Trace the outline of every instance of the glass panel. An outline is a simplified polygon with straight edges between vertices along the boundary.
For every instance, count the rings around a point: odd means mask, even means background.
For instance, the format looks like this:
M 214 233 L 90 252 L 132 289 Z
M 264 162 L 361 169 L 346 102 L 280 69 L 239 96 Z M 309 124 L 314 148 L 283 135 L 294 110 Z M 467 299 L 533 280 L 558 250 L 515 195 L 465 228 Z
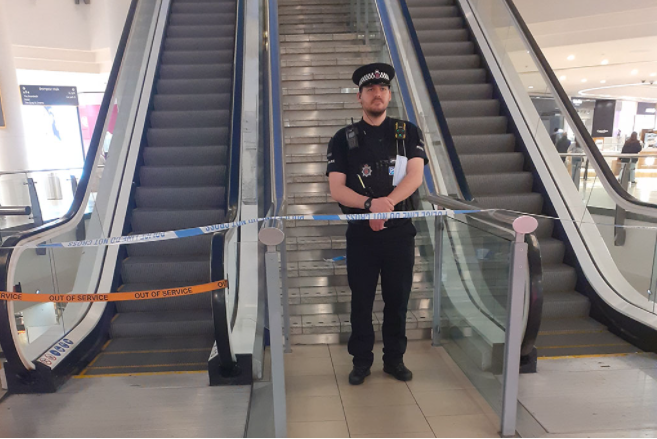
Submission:
M 30 181 L 28 181 L 27 175 L 23 173 L 9 173 L 5 174 L 0 174 L 0 206 L 6 207 L 17 206 L 32 206 L 32 201 L 30 193 Z M 23 230 L 34 224 L 33 215 L 25 216 L 0 216 L 0 232 L 3 240 L 18 230 Z
M 144 75 L 144 71 L 141 67 L 151 47 L 157 9 L 162 0 L 145 0 L 139 2 L 134 23 L 112 99 L 107 119 L 98 121 L 104 128 L 86 196 L 83 202 L 85 207 L 80 218 L 52 231 L 50 236 L 43 236 L 44 242 L 51 243 L 106 238 L 112 224 L 120 183 L 113 180 L 121 178 L 138 100 Z M 96 290 L 108 247 L 63 248 L 21 249 L 13 254 L 14 267 L 9 274 L 9 283 L 28 293 L 38 292 L 52 294 L 108 292 Z M 19 335 L 18 347 L 28 359 L 33 360 L 43 353 L 47 348 L 76 326 L 86 314 L 91 304 L 86 303 L 56 304 L 51 303 L 38 305 L 22 302 L 12 303 L 17 320 L 21 319 L 25 332 Z M 73 199 L 74 180 L 81 178 L 81 170 L 73 170 L 31 173 L 29 178 L 34 179 L 40 201 L 47 219 L 59 217 L 68 210 Z M 103 172 L 107 165 L 108 173 Z
M 511 241 L 477 226 L 478 222 L 469 219 L 463 214 L 453 218 L 445 217 L 445 227 L 443 233 L 443 247 L 441 288 L 442 308 L 442 345 L 479 390 L 487 399 L 500 415 L 501 383 L 495 376 L 502 373 L 509 280 Z
M 586 159 L 573 130 L 564 120 L 559 99 L 551 89 L 541 73 L 543 69 L 533 57 L 504 0 L 470 1 L 473 6 L 495 52 L 501 68 L 533 137 L 542 152 L 545 162 L 559 185 L 559 189 L 572 211 L 581 211 L 580 217 L 575 219 L 577 227 L 598 260 L 616 291 L 626 300 L 645 309 L 653 310 L 653 304 L 647 298 L 654 257 L 651 252 L 655 239 L 653 228 L 656 224 L 649 218 L 641 218 L 618 210 L 615 203 Z M 602 151 L 608 165 L 616 177 L 621 179 L 624 166 L 629 172 L 634 171 L 627 179 L 627 191 L 647 201 L 652 200 L 652 177 L 657 171 L 652 152 L 642 152 L 642 157 L 618 157 L 624 139 L 611 138 L 597 141 L 597 147 Z M 578 98 L 573 100 L 573 104 L 585 125 L 590 129 L 594 103 Z M 591 222 L 595 223 L 613 261 L 597 246 L 599 239 L 591 228 Z M 578 191 L 587 209 L 579 209 L 569 187 L 570 183 Z M 651 243 L 639 259 L 635 247 L 645 247 L 645 242 Z M 615 221 L 616 215 L 627 216 L 625 221 Z M 559 78 L 563 80 L 572 80 L 576 78 Z

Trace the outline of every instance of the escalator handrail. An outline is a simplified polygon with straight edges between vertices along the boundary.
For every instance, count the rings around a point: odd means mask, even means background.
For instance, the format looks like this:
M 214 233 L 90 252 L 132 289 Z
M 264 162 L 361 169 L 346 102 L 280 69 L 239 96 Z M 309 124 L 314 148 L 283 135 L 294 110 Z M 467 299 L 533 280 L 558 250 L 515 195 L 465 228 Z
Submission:
M 406 0 L 399 0 L 399 2 L 411 40 L 430 99 L 447 153 L 459 188 L 464 199 L 471 202 L 473 198 L 455 146 L 454 141 L 448 126 L 445 114 L 437 94 L 429 68 L 423 53 L 419 39 L 410 14 Z
M 540 329 L 542 318 L 543 291 L 542 284 L 542 264 L 539 244 L 534 234 L 525 236 L 525 241 L 528 245 L 529 285 L 529 292 L 525 330 L 521 348 L 522 355 L 529 355 L 534 347 Z M 524 214 L 500 210 L 493 210 L 476 213 L 468 213 L 468 219 L 472 218 L 506 235 L 512 241 L 515 237 L 515 232 L 512 226 L 513 221 Z M 430 194 L 426 197 L 426 201 L 444 208 L 454 210 L 479 210 L 480 207 L 443 195 Z
M 48 231 L 64 226 L 76 217 L 79 211 L 83 206 L 90 180 L 94 173 L 94 164 L 100 145 L 106 120 L 109 115 L 114 94 L 138 4 L 139 0 L 132 0 L 128 10 L 124 27 L 117 48 L 115 56 L 88 150 L 83 168 L 82 175 L 75 193 L 69 210 L 60 218 L 41 226 L 21 232 L 6 239 L 0 248 L 0 291 L 13 291 L 13 286 L 7 285 L 9 263 L 13 253 L 13 247 L 18 246 L 20 242 Z M 15 344 L 11 328 L 11 320 L 13 316 L 8 315 L 8 302 L 0 300 L 0 344 L 6 359 L 18 373 L 27 372 Z
M 277 216 L 283 213 L 286 196 L 285 171 L 283 123 L 281 66 L 280 59 L 280 40 L 279 31 L 278 0 L 268 0 L 268 21 L 269 65 L 269 74 L 271 87 L 269 91 L 271 110 L 270 114 L 272 139 L 271 148 L 274 166 L 272 175 L 273 191 L 273 215 Z
M 233 79 L 230 138 L 227 170 L 228 182 L 225 193 L 226 214 L 224 222 L 235 222 L 239 211 L 240 198 L 241 168 L 240 164 L 241 154 L 242 109 L 244 66 L 244 16 L 245 0 L 238 0 L 236 6 L 236 18 L 235 41 L 233 63 Z M 236 292 L 233 296 L 234 303 L 232 316 L 227 315 L 226 289 L 212 291 L 211 297 L 214 325 L 214 338 L 216 343 L 218 356 L 222 369 L 229 370 L 234 366 L 234 360 L 233 351 L 230 340 L 230 333 L 234 324 L 239 303 L 238 284 L 237 279 L 232 279 L 229 287 Z M 211 248 L 211 281 L 221 281 L 229 271 L 225 269 L 226 260 L 225 255 L 229 250 L 231 230 L 214 233 Z M 239 256 L 235 262 L 239 264 Z
M 578 114 L 547 59 L 540 48 L 515 4 L 512 0 L 504 0 L 519 30 L 540 66 L 552 89 L 566 113 L 566 117 L 571 126 L 583 141 L 587 153 L 597 171 L 602 175 L 602 182 L 607 184 L 611 190 L 610 196 L 625 210 L 650 216 L 657 217 L 657 204 L 641 201 L 627 192 L 618 181 L 603 156 Z

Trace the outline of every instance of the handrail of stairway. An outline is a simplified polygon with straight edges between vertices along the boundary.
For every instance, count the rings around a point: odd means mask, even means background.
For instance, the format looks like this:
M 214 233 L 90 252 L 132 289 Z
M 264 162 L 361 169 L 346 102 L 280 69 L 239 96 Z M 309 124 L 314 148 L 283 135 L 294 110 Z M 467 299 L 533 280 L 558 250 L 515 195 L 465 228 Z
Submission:
M 599 149 L 582 121 L 564 89 L 521 15 L 513 0 L 504 0 L 517 26 L 516 26 L 535 59 L 541 67 L 543 76 L 555 96 L 569 124 L 574 130 L 576 138 L 584 148 L 596 172 L 604 178 L 600 179 L 607 192 L 618 205 L 625 210 L 657 218 L 657 204 L 642 201 L 629 194 L 621 185 L 614 175 Z
M 243 80 L 244 74 L 245 0 L 238 0 L 236 6 L 236 22 L 233 67 L 231 124 L 227 166 L 228 183 L 225 192 L 225 201 L 226 211 L 225 222 L 235 222 L 239 213 L 240 201 L 241 168 L 240 164 L 242 141 L 241 133 L 242 129 Z M 216 290 L 211 293 L 211 299 L 214 327 L 214 338 L 216 343 L 217 355 L 210 359 L 210 369 L 217 369 L 222 376 L 232 376 L 241 372 L 236 368 L 237 364 L 231 344 L 230 334 L 235 323 L 239 305 L 239 288 L 238 279 L 230 279 L 231 283 L 228 288 L 234 293 L 231 299 L 233 302 L 232 315 L 228 316 L 228 307 L 226 289 Z M 229 270 L 226 266 L 227 260 L 225 256 L 230 250 L 231 238 L 236 233 L 238 243 L 240 234 L 239 230 L 231 230 L 216 232 L 212 237 L 211 252 L 211 281 L 218 281 L 224 279 Z M 239 256 L 233 262 L 238 264 L 237 274 L 239 272 Z M 212 362 L 218 362 L 217 366 L 213 367 Z M 239 244 L 236 249 L 239 254 Z
M 432 77 L 422 50 L 418 35 L 414 26 L 410 12 L 407 5 L 406 0 L 398 0 L 407 26 L 409 34 L 421 71 L 437 121 L 448 156 L 462 196 L 467 201 L 472 201 L 473 198 L 455 146 L 454 141 L 447 123 L 446 117 L 435 88 Z
M 543 293 L 542 286 L 542 265 L 538 241 L 533 233 L 525 236 L 525 241 L 528 245 L 529 285 L 529 291 L 525 330 L 521 348 L 521 356 L 527 356 L 532 353 L 540 328 L 542 316 Z M 500 210 L 492 210 L 475 213 L 469 213 L 468 217 L 484 224 L 507 236 L 512 241 L 515 236 L 515 232 L 512 226 L 514 220 L 524 214 Z M 425 197 L 427 201 L 442 208 L 454 210 L 479 210 L 480 207 L 443 195 L 432 194 Z
M 0 206 L 0 216 L 25 216 L 31 214 L 32 210 L 30 206 Z
M 266 34 L 268 50 L 267 56 L 265 82 L 265 109 L 266 115 L 264 136 L 268 136 L 265 140 L 268 146 L 269 157 L 265 157 L 266 166 L 269 166 L 270 193 L 264 195 L 271 198 L 271 207 L 268 212 L 269 216 L 285 215 L 286 199 L 284 142 L 281 79 L 279 26 L 278 13 L 278 0 L 268 0 L 267 5 L 267 30 Z M 274 245 L 283 241 L 284 237 L 284 227 L 281 220 L 270 220 L 264 222 L 259 233 L 260 240 L 265 244 Z M 285 271 L 286 267 L 282 265 L 281 270 Z M 283 276 L 284 282 L 287 276 Z
M 13 247 L 18 246 L 20 242 L 47 231 L 63 226 L 76 217 L 77 212 L 81 209 L 94 168 L 94 164 L 100 144 L 105 122 L 110 113 L 111 103 L 135 16 L 138 0 L 132 0 L 127 15 L 105 91 L 86 157 L 81 178 L 79 182 L 71 205 L 67 213 L 58 219 L 41 226 L 21 232 L 6 239 L 0 248 L 0 291 L 11 291 L 14 287 L 7 284 L 7 272 L 13 251 Z M 14 317 L 8 315 L 8 302 L 0 300 L 0 345 L 7 361 L 20 373 L 27 371 L 21 360 L 13 339 L 10 319 Z

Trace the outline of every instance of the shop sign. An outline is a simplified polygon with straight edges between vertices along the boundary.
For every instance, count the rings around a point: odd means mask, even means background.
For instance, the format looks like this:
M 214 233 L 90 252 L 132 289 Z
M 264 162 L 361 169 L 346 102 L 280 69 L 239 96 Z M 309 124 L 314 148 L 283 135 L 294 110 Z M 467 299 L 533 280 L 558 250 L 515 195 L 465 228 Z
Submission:
M 654 116 L 657 112 L 657 108 L 655 103 L 649 103 L 639 102 L 637 108 L 637 115 L 652 115 Z
M 20 88 L 23 105 L 34 106 L 78 106 L 78 95 L 76 87 L 52 86 L 43 86 L 21 85 Z
M 616 101 L 614 100 L 596 100 L 593 114 L 592 133 L 592 137 L 612 137 L 613 133 L 615 113 Z

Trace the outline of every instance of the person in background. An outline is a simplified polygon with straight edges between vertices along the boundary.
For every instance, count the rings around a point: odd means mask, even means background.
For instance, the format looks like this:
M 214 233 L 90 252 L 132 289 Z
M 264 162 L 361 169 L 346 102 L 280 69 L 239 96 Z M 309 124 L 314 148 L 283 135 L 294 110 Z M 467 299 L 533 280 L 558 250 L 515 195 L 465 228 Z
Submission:
M 625 143 L 622 149 L 621 154 L 636 154 L 640 153 L 642 149 L 642 145 L 638 138 L 637 132 L 632 132 L 631 136 Z M 622 167 L 621 170 L 621 177 L 628 163 L 630 167 L 630 181 L 632 184 L 636 184 L 635 175 L 636 166 L 638 162 L 638 158 L 621 158 Z
M 564 133 L 561 138 L 557 141 L 556 146 L 558 153 L 563 154 L 567 153 L 569 148 L 571 144 L 571 142 L 568 138 L 566 133 Z M 565 163 L 566 157 L 562 157 L 562 161 L 564 161 Z
M 558 137 L 559 128 L 554 128 L 554 130 L 550 137 L 553 143 L 554 144 L 556 145 L 559 135 Z
M 571 174 L 573 181 L 578 189 L 579 190 L 580 177 L 580 173 L 581 167 L 584 157 L 582 156 L 571 156 Z M 583 154 L 584 151 L 577 141 L 571 144 L 567 151 L 568 153 L 575 154 Z

